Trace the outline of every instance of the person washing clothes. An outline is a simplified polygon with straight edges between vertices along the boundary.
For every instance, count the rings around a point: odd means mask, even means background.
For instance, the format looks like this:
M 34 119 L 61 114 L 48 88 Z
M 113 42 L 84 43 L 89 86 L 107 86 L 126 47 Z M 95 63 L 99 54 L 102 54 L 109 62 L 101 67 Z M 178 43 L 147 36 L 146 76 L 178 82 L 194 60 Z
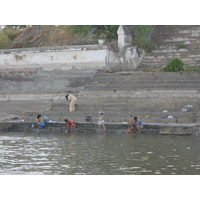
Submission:
M 65 96 L 68 102 L 69 101 L 70 102 L 69 106 L 69 110 L 70 112 L 74 112 L 75 110 L 75 105 L 77 101 L 77 98 L 73 95 L 69 94 L 71 95 L 67 95 Z
M 40 125 L 41 128 L 44 128 L 45 127 L 45 123 L 41 115 L 39 114 L 38 113 L 37 120 L 37 124 Z
M 76 122 L 72 121 L 74 120 L 69 119 L 65 119 L 64 121 L 66 124 L 67 125 L 63 128 L 67 128 L 66 129 L 67 134 L 69 130 L 71 128 L 76 128 Z

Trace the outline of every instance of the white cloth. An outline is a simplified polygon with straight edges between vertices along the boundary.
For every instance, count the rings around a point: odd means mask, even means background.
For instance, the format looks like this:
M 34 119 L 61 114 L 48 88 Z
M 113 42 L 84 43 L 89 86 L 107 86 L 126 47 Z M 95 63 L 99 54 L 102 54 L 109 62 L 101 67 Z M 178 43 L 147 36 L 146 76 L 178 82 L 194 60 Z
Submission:
M 100 121 L 99 119 L 98 124 L 99 126 L 103 124 L 104 122 L 104 120 L 102 120 Z

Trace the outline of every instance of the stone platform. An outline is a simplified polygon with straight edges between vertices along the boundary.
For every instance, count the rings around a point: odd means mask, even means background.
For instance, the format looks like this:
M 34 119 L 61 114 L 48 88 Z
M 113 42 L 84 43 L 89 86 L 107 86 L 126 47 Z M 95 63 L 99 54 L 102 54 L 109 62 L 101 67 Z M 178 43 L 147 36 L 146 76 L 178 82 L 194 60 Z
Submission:
M 196 123 L 197 124 L 189 124 L 167 123 L 169 124 L 163 123 L 144 123 L 144 129 L 142 129 L 141 133 L 143 134 L 147 134 L 176 135 L 199 135 L 200 133 L 200 124 Z M 0 132 L 2 131 L 13 132 L 34 132 L 55 133 L 65 133 L 66 129 L 64 128 L 65 124 L 64 122 L 55 122 L 47 123 L 46 127 L 44 128 L 38 128 L 38 126 L 36 123 L 28 122 L 22 122 L 8 121 L 6 122 L 0 122 Z M 75 129 L 70 129 L 69 133 L 70 132 L 74 133 L 89 132 L 94 132 L 94 133 L 98 131 L 98 127 L 97 123 L 87 123 L 81 122 L 83 123 L 77 123 L 77 128 Z M 106 124 L 107 133 L 126 133 L 126 130 L 128 126 L 128 124 L 124 123 L 106 123 L 105 126 Z

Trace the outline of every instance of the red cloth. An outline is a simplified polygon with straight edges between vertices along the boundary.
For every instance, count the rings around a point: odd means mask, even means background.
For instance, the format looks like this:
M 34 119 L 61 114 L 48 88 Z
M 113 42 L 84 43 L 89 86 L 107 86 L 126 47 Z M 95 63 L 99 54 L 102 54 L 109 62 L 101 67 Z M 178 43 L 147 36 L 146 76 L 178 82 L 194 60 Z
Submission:
M 68 127 L 76 128 L 74 127 L 76 127 L 76 123 L 72 120 L 68 120 L 66 123 Z

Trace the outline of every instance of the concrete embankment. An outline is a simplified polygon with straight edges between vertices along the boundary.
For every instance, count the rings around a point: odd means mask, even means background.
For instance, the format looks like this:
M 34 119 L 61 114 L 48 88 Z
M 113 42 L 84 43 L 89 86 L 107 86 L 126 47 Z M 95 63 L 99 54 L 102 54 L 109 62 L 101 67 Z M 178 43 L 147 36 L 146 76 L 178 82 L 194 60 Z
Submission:
M 161 123 L 144 123 L 144 128 L 141 133 L 148 134 L 160 134 L 165 135 L 169 134 L 174 135 L 199 135 L 200 133 L 200 124 L 187 124 L 167 123 L 169 124 Z M 55 122 L 47 123 L 46 127 L 44 128 L 38 128 L 38 126 L 36 123 L 28 122 L 17 122 L 11 121 L 9 122 L 1 122 L 0 125 L 0 131 L 15 132 L 36 132 L 57 133 L 65 133 L 66 129 L 64 128 L 65 124 L 64 122 Z M 97 123 L 88 123 L 82 122 L 78 123 L 77 124 L 77 128 L 75 129 L 71 129 L 70 132 L 95 132 L 99 129 Z M 126 129 L 128 126 L 128 124 L 122 123 L 106 123 L 107 132 L 109 133 L 111 132 L 122 133 L 126 133 Z

